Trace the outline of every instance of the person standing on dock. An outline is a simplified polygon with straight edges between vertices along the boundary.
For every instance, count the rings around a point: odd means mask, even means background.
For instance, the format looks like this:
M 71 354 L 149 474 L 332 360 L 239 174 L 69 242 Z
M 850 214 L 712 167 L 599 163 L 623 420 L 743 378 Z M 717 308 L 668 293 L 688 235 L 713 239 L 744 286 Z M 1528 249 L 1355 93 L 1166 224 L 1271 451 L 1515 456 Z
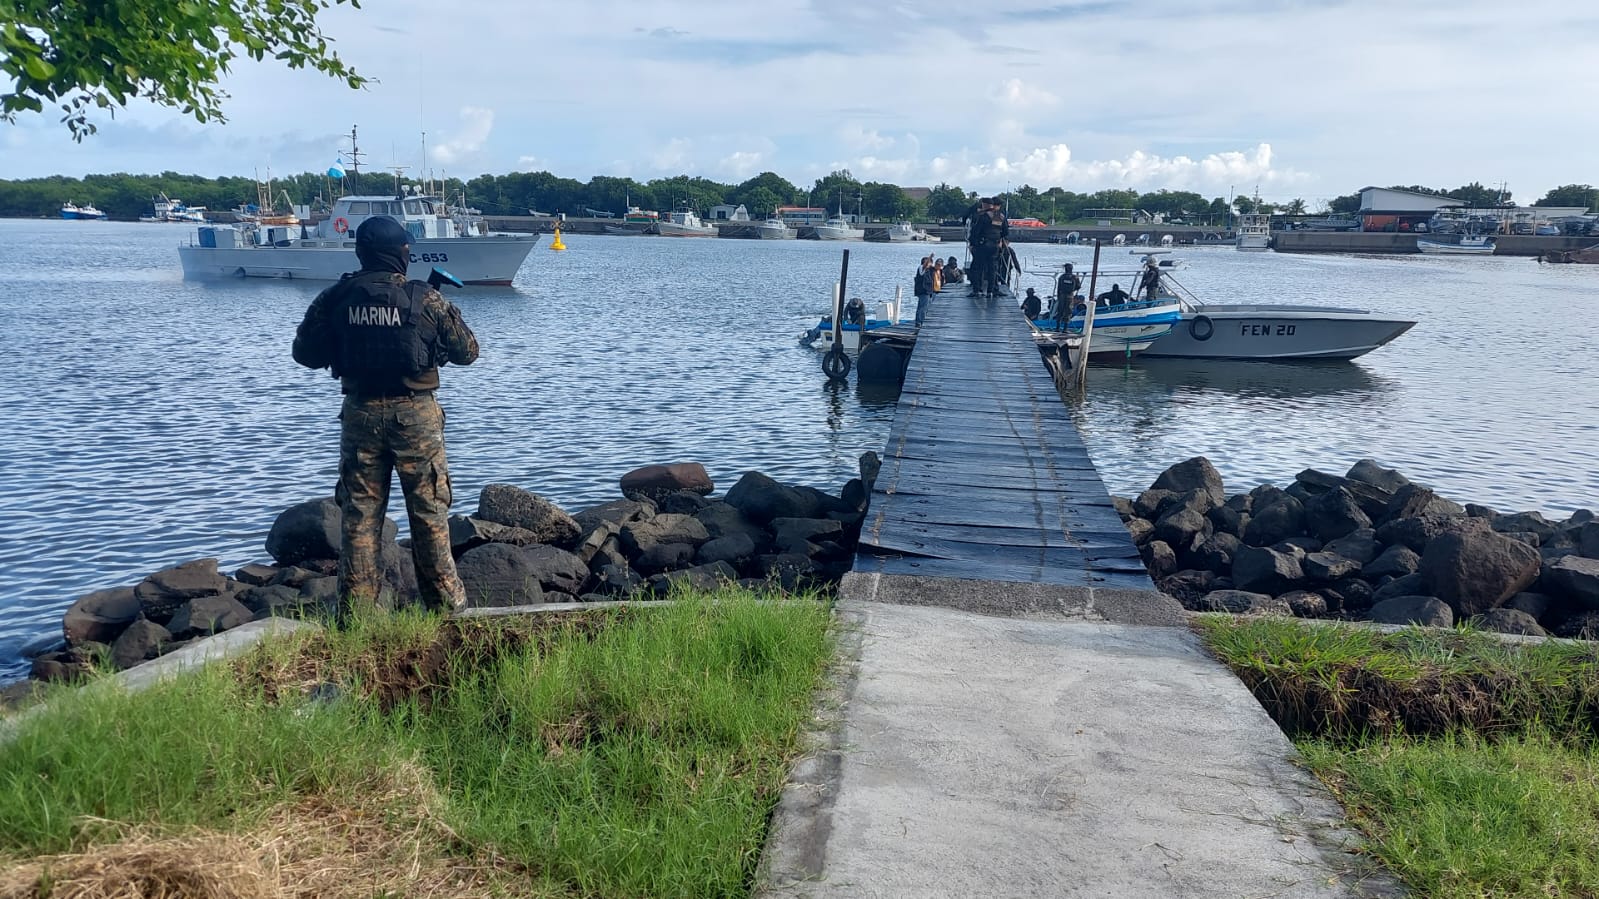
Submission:
M 1002 239 L 1008 235 L 1008 223 L 994 198 L 985 198 L 981 203 L 972 225 L 969 238 L 972 257 L 972 293 L 976 296 L 990 296 L 996 291 L 997 275 L 995 268 L 995 259 Z
M 1072 263 L 1068 262 L 1063 264 L 1063 273 L 1057 277 L 1055 297 L 1048 317 L 1058 322 L 1069 318 L 1077 295 L 1082 285 L 1081 277 L 1075 274 Z
M 465 607 L 467 597 L 452 558 L 447 519 L 452 499 L 444 442 L 444 414 L 434 397 L 441 364 L 469 365 L 478 358 L 479 344 L 458 309 L 427 283 L 407 280 L 410 234 L 391 217 L 373 216 L 356 228 L 355 251 L 362 268 L 316 296 L 297 331 L 292 350 L 295 362 L 312 369 L 329 368 L 340 381 L 344 399 L 341 413 L 340 472 L 336 493 L 342 516 L 338 582 L 341 607 L 378 604 L 383 590 L 378 558 L 393 473 L 398 472 L 410 523 L 413 559 L 422 600 L 427 607 L 448 611 Z
M 957 257 L 951 255 L 945 263 L 944 272 L 945 284 L 956 284 L 963 283 L 965 277 L 962 271 L 959 267 Z
M 913 292 L 917 299 L 917 307 L 915 315 L 915 323 L 919 326 L 924 322 L 926 313 L 931 303 L 931 257 L 924 256 L 919 266 L 913 282 Z

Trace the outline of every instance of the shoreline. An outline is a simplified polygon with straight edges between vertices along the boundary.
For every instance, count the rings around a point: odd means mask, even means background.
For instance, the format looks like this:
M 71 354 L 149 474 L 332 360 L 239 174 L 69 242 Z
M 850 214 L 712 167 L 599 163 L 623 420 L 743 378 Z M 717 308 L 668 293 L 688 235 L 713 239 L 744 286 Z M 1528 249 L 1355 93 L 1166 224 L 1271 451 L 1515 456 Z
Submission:
M 1458 504 L 1366 458 L 1341 477 L 1308 468 L 1283 488 L 1267 484 L 1230 494 L 1210 461 L 1197 456 L 1169 467 L 1136 497 L 1111 496 L 1156 586 L 1188 610 L 1449 627 L 1465 620 L 1502 633 L 1599 639 L 1599 518 L 1585 508 L 1554 521 L 1535 511 L 1505 513 L 1477 504 Z M 707 588 L 726 581 L 796 590 L 833 588 L 850 569 L 878 464 L 876 453 L 865 453 L 859 471 L 835 496 L 813 488 L 784 485 L 749 471 L 721 497 L 699 463 L 644 466 L 620 479 L 620 498 L 569 513 L 539 495 L 505 484 L 484 487 L 476 514 L 450 516 L 453 551 L 474 606 L 610 601 L 660 595 L 679 582 Z M 331 614 L 337 607 L 338 508 L 329 499 L 312 499 L 280 512 L 264 543 L 270 562 L 253 562 L 225 575 L 212 557 L 192 560 L 154 572 L 136 584 L 94 590 L 76 599 L 63 614 L 60 637 L 34 640 L 29 677 L 3 688 L 15 694 L 34 681 L 76 681 L 98 663 L 129 668 L 253 620 Z M 396 607 L 416 601 L 410 554 L 390 521 L 380 561 Z

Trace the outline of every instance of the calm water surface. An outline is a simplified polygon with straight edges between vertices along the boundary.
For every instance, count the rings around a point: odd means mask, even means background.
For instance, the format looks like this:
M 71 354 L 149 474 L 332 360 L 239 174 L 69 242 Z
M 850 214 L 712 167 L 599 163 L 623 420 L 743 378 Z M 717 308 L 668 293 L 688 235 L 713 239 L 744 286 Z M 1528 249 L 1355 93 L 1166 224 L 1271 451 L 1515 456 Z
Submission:
M 0 367 L 9 384 L 10 463 L 0 467 L 0 679 L 22 673 L 19 648 L 57 631 L 61 610 L 86 590 L 132 582 L 156 568 L 202 556 L 218 556 L 225 570 L 265 557 L 263 538 L 278 510 L 331 492 L 337 464 L 337 386 L 323 373 L 300 369 L 288 356 L 293 329 L 320 285 L 275 281 L 185 282 L 174 249 L 189 233 L 179 225 L 0 220 L 0 306 L 11 340 Z M 1155 362 L 1095 370 L 1077 421 L 1110 488 L 1135 493 L 1174 460 L 1209 455 L 1234 487 L 1286 480 L 1308 465 L 1336 471 L 1370 455 L 1463 500 L 1557 512 L 1599 504 L 1599 477 L 1592 460 L 1599 419 L 1599 269 L 1512 259 L 1284 256 L 1207 249 L 1187 251 L 1178 279 L 1204 299 L 1316 301 L 1415 315 L 1422 323 L 1394 344 L 1353 364 L 1303 365 Z M 838 273 L 838 244 L 568 236 L 565 254 L 536 248 L 512 288 L 453 292 L 484 348 L 477 365 L 444 372 L 456 511 L 470 511 L 487 482 L 518 483 L 573 509 L 615 497 L 619 475 L 643 463 L 701 460 L 724 490 L 746 469 L 835 491 L 852 474 L 860 452 L 883 448 L 894 399 L 824 386 L 816 355 L 794 339 L 815 320 Z M 850 292 L 879 303 L 908 281 L 923 246 L 851 243 Z M 1022 251 L 1029 270 L 1088 259 L 1086 248 L 1046 247 Z

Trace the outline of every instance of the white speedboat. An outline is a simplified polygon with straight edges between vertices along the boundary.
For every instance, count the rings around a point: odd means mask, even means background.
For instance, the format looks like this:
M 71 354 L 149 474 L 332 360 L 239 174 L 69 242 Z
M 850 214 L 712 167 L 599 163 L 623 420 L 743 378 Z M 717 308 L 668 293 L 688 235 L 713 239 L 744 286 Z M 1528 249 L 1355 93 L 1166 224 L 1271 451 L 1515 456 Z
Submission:
M 1491 255 L 1496 251 L 1495 237 L 1487 235 L 1469 235 L 1461 238 L 1458 243 L 1446 243 L 1417 238 L 1416 243 L 1417 248 L 1421 253 L 1433 255 Z
M 860 240 L 864 238 L 864 229 L 854 228 L 841 214 L 828 219 L 822 224 L 813 226 L 818 239 L 827 240 Z
M 895 224 L 886 230 L 887 238 L 890 242 L 940 242 L 941 238 L 931 235 L 924 231 L 914 228 L 910 222 L 904 221 Z
M 1146 357 L 1165 357 L 1276 360 L 1309 359 L 1354 359 L 1399 337 L 1417 323 L 1412 320 L 1386 317 L 1364 310 L 1325 306 L 1280 304 L 1205 304 L 1196 307 L 1185 303 L 1180 322 L 1170 333 L 1157 340 L 1142 353 Z
M 757 228 L 760 239 L 791 239 L 795 237 L 795 230 L 791 228 L 781 219 L 769 218 L 761 223 Z
M 1414 326 L 1416 321 L 1377 314 L 1366 310 L 1306 304 L 1282 304 L 1210 303 L 1201 301 L 1174 279 L 1167 259 L 1160 259 L 1162 295 L 1170 294 L 1180 305 L 1180 316 L 1167 333 L 1154 339 L 1141 354 L 1141 358 L 1178 358 L 1268 360 L 1344 360 L 1356 358 L 1394 340 Z M 1095 343 L 1097 351 L 1100 318 L 1096 315 Z
M 1240 215 L 1236 239 L 1236 249 L 1243 251 L 1264 251 L 1270 249 L 1270 227 L 1271 215 Z
M 681 210 L 670 213 L 668 219 L 660 221 L 657 226 L 658 232 L 661 236 L 676 237 L 717 237 L 717 229 L 713 226 L 702 222 L 692 210 Z
M 334 281 L 359 267 L 354 252 L 356 229 L 369 217 L 385 215 L 401 223 L 412 236 L 408 277 L 424 281 L 433 267 L 445 269 L 469 285 L 508 286 L 538 240 L 538 235 L 472 236 L 470 232 L 482 230 L 471 218 L 434 197 L 414 196 L 346 196 L 337 200 L 330 216 L 313 227 L 274 225 L 209 225 L 198 228 L 193 242 L 178 249 L 186 278 L 253 277 Z

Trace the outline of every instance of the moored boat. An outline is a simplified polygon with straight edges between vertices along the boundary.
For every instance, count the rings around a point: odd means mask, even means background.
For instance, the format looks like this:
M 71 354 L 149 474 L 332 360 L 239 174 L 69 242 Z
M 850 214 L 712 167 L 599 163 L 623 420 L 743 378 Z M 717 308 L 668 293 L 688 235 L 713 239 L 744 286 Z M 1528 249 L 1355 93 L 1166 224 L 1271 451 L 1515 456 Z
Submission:
M 61 218 L 65 220 L 102 220 L 107 218 L 106 214 L 90 204 L 79 206 L 69 201 L 63 204 L 60 211 Z
M 1432 255 L 1492 255 L 1496 248 L 1495 238 L 1490 235 L 1468 235 L 1462 237 L 1458 243 L 1447 243 L 1417 238 L 1416 243 L 1417 249 L 1422 253 Z
M 1143 353 L 1158 339 L 1169 334 L 1181 318 L 1180 300 L 1173 296 L 1158 296 L 1153 300 L 1133 300 L 1115 305 L 1102 305 L 1096 308 L 1088 352 L 1090 361 L 1101 362 L 1121 361 Z M 1086 305 L 1079 304 L 1082 308 L 1075 311 L 1062 330 L 1054 319 L 1039 319 L 1032 321 L 1043 340 L 1050 340 L 1050 333 L 1063 330 L 1065 334 L 1081 336 L 1085 329 Z
M 355 231 L 369 217 L 385 215 L 401 223 L 411 234 L 409 278 L 424 280 L 435 265 L 446 269 L 468 285 L 508 286 L 536 243 L 538 235 L 468 236 L 477 227 L 467 210 L 455 209 L 434 198 L 421 196 L 368 196 L 345 196 L 336 201 L 331 215 L 313 228 L 302 226 L 250 225 L 212 225 L 199 227 L 191 244 L 178 247 L 185 277 L 256 277 L 332 281 L 359 267 L 354 255 Z
M 813 226 L 818 239 L 829 240 L 859 240 L 864 239 L 864 229 L 854 228 L 841 214 L 829 218 L 824 223 Z
M 770 218 L 761 223 L 757 228 L 759 239 L 791 239 L 796 236 L 796 232 L 780 219 Z
M 1243 251 L 1265 251 L 1271 248 L 1270 226 L 1271 215 L 1249 214 L 1240 216 L 1236 239 L 1236 249 Z
M 714 226 L 703 223 L 692 210 L 679 210 L 671 213 L 668 219 L 659 221 L 656 227 L 660 236 L 677 237 L 717 237 L 717 230 Z
M 924 231 L 914 228 L 909 221 L 901 221 L 891 226 L 886 233 L 887 239 L 891 242 L 940 242 L 941 238 L 931 235 Z
M 850 354 L 859 353 L 863 334 L 900 325 L 902 312 L 897 302 L 891 301 L 883 304 L 875 315 L 869 314 L 863 301 L 853 297 L 844 307 L 844 314 L 839 336 L 843 349 Z M 828 314 L 823 316 L 817 325 L 803 333 L 799 339 L 802 345 L 825 351 L 830 350 L 834 345 L 832 316 Z

